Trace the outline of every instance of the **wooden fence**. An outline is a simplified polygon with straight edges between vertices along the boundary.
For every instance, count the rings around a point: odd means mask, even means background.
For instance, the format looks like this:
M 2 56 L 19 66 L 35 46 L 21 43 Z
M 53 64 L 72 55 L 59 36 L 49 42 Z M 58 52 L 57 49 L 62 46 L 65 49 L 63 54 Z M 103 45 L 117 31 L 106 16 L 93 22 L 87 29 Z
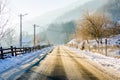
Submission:
M 49 46 L 51 45 L 43 45 L 45 46 L 41 46 L 29 47 L 25 47 L 19 48 L 11 46 L 12 47 L 8 48 L 4 49 L 5 48 L 0 47 L 0 59 L 3 59 L 8 57 L 9 56 L 16 56 L 21 54 L 28 53 L 32 51 L 40 50 L 41 49 Z

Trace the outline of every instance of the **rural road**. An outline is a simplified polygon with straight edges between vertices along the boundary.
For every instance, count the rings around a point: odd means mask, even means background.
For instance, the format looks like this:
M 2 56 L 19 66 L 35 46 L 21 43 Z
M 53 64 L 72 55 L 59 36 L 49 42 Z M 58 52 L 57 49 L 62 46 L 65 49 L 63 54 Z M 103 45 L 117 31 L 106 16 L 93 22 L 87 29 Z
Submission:
M 112 77 L 108 75 L 103 72 L 92 65 L 88 62 L 87 62 L 86 58 L 82 57 L 80 57 L 76 54 L 72 52 L 66 48 L 62 46 L 59 46 L 55 47 L 53 51 L 47 55 L 45 59 L 40 62 L 40 63 L 35 66 L 34 66 L 20 77 L 16 80 L 115 80 L 111 78 Z

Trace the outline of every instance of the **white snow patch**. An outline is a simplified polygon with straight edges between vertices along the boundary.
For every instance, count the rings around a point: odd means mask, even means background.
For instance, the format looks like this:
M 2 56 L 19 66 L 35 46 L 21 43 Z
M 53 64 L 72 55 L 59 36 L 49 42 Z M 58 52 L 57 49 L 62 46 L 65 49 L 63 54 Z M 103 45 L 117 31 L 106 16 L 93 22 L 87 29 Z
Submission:
M 16 66 L 17 65 L 21 65 L 27 63 L 35 58 L 39 55 L 41 54 L 42 57 L 42 54 L 47 53 L 46 52 L 51 48 L 45 48 L 41 50 L 39 50 L 35 52 L 28 53 L 19 55 L 15 57 L 9 58 L 3 59 L 5 60 L 0 59 L 0 73 L 1 73 L 7 70 L 8 69 L 9 69 Z M 44 52 L 44 53 L 43 53 L 43 52 Z
M 67 43 L 70 44 L 77 44 L 76 39 L 74 39 L 69 42 Z
M 120 46 L 120 34 L 114 36 L 112 36 L 109 38 L 107 38 L 108 43 L 107 41 L 108 44 L 106 45 L 111 46 L 110 50 L 108 47 L 108 55 L 111 56 L 116 57 L 120 57 L 120 49 L 114 49 L 114 46 Z M 96 47 L 98 45 L 96 41 L 94 40 L 89 40 L 90 49 L 91 48 Z M 78 43 L 77 43 L 75 39 L 74 39 L 69 42 L 67 43 L 70 44 L 78 44 L 78 46 L 80 49 L 83 43 L 82 41 Z M 103 46 L 105 46 L 105 38 L 103 38 L 102 42 L 103 40 Z M 113 46 L 113 50 L 112 48 Z M 104 51 L 105 51 L 105 50 L 104 49 Z

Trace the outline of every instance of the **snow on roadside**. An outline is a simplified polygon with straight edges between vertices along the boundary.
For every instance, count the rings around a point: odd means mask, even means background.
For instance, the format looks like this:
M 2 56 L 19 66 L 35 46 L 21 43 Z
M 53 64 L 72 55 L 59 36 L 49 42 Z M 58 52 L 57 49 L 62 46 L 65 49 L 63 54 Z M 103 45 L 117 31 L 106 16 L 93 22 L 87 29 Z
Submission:
M 100 66 L 104 68 L 104 70 L 106 70 L 110 72 L 111 74 L 116 75 L 117 75 L 117 78 L 119 76 L 120 78 L 120 59 L 116 58 L 109 57 L 96 53 L 89 52 L 87 51 L 83 51 L 73 48 L 67 48 L 69 49 L 73 52 L 78 54 L 83 57 L 87 58 L 91 63 L 94 63 L 98 65 L 96 66 Z
M 35 52 L 28 53 L 16 56 L 16 57 L 9 58 L 3 59 L 5 60 L 0 59 L 0 73 L 6 71 L 6 70 L 16 66 L 17 65 L 21 65 L 26 63 L 37 57 L 38 55 L 46 53 L 50 48 L 50 47 L 46 48 L 45 48 L 41 50 L 39 50 Z

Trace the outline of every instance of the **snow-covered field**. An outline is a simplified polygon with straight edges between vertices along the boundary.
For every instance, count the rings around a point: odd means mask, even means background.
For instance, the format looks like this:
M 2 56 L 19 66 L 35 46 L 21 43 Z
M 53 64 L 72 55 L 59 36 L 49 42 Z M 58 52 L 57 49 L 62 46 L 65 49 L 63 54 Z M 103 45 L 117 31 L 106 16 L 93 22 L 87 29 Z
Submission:
M 108 51 L 108 56 L 119 57 L 120 57 L 120 48 L 119 50 L 120 46 L 120 34 L 118 35 L 116 35 L 107 39 L 109 41 L 107 42 L 108 44 L 106 45 L 110 46 L 107 51 Z M 69 42 L 68 43 L 68 44 L 72 44 L 73 46 L 73 44 L 78 45 L 79 48 L 81 48 L 81 47 L 83 43 L 84 42 L 77 43 L 75 39 L 74 39 Z M 97 46 L 97 42 L 94 40 L 89 40 L 89 44 L 92 49 L 94 46 Z M 105 43 L 105 39 L 103 39 L 103 47 Z M 103 52 L 105 53 L 105 48 L 103 48 Z M 116 46 L 119 46 L 117 49 Z M 87 43 L 86 42 L 86 44 L 87 44 Z
M 116 76 L 120 78 L 120 59 L 116 58 L 109 57 L 96 53 L 94 53 L 86 51 L 82 51 L 78 49 L 72 48 L 70 48 L 66 47 L 75 53 L 77 53 L 80 57 L 84 57 L 84 58 L 88 59 L 89 62 L 93 64 L 95 64 L 93 63 L 97 64 L 98 67 L 102 67 L 104 72 L 105 70 L 107 74 L 108 73 L 112 75 L 112 76 Z
M 111 48 L 108 48 L 107 52 L 108 50 L 108 56 L 119 57 L 120 57 L 120 49 L 119 48 L 115 48 L 115 46 L 120 46 L 120 34 L 118 35 L 117 35 L 113 37 L 108 38 L 108 46 L 111 46 Z M 97 46 L 96 40 L 95 42 L 94 40 L 90 42 L 91 45 L 95 45 L 96 44 Z M 105 44 L 105 39 L 103 39 L 103 44 Z M 104 51 L 105 51 L 105 50 L 104 49 Z
M 118 35 L 116 35 L 112 37 L 106 39 L 108 40 L 107 44 L 108 42 L 108 45 L 112 46 L 116 45 L 120 45 L 120 34 Z M 95 45 L 96 44 L 97 45 L 96 41 L 94 40 L 89 40 L 90 42 L 90 44 Z M 103 44 L 105 44 L 105 38 L 103 38 Z
M 108 41 L 110 45 L 120 45 L 120 34 L 118 35 L 117 35 L 108 39 L 110 40 Z
M 12 74 L 13 74 L 18 71 L 22 70 L 26 68 L 28 68 L 36 63 L 43 57 L 51 50 L 52 50 L 52 47 L 46 47 L 48 48 L 44 48 L 44 49 L 33 52 L 20 55 L 16 56 L 17 57 L 7 58 L 3 60 L 1 58 L 0 63 L 0 80 L 1 80 L 1 77 L 3 80 L 3 77 L 10 76 Z M 19 68 L 21 69 L 16 69 Z

